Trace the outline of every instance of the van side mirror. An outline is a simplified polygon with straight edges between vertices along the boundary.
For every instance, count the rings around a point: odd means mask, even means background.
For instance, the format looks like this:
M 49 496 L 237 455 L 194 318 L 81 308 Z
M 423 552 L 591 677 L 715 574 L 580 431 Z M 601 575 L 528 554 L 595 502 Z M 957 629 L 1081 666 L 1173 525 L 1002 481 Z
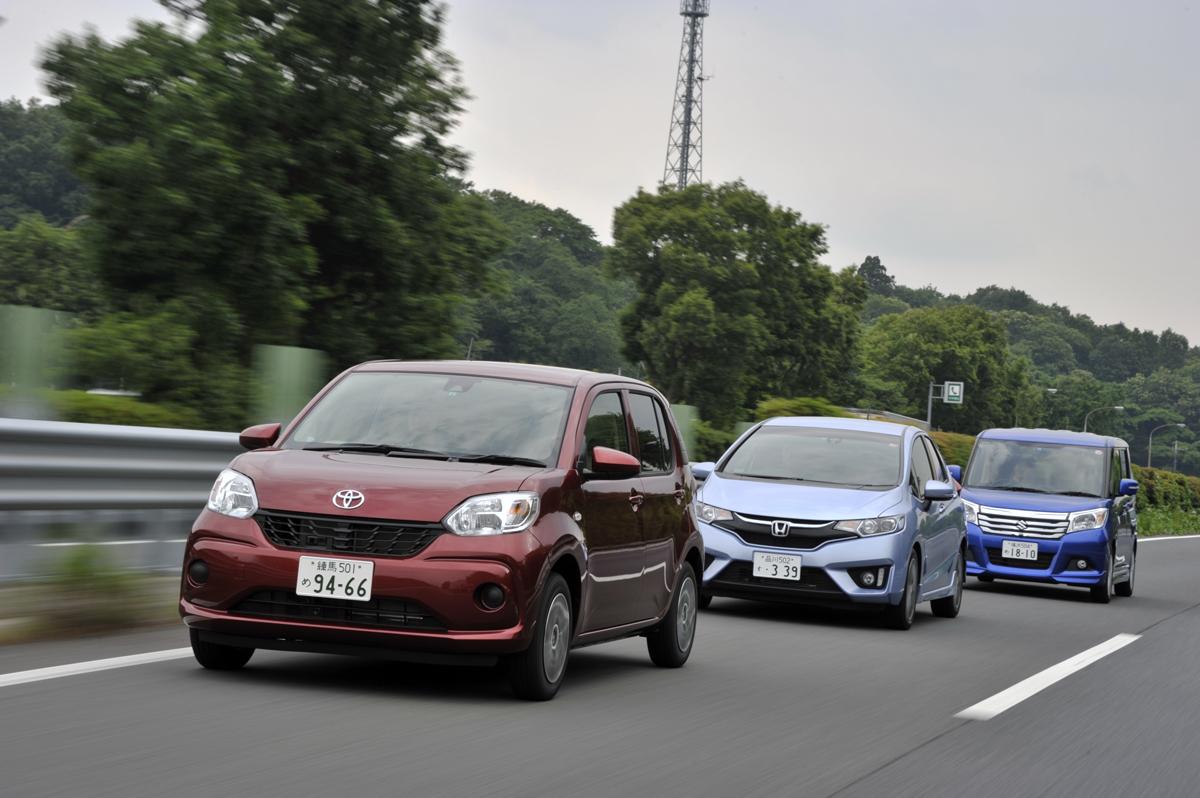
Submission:
M 951 478 L 956 482 L 961 484 L 962 480 L 962 467 L 958 465 L 948 465 L 947 470 Z
M 278 423 L 267 423 L 248 427 L 239 434 L 239 444 L 247 450 L 255 450 L 271 446 L 277 441 L 282 426 Z
M 954 486 L 948 483 L 935 480 L 929 480 L 925 485 L 924 496 L 926 500 L 933 501 L 947 501 L 953 499 L 957 495 Z
M 592 450 L 590 473 L 595 477 L 622 478 L 636 476 L 640 471 L 641 465 L 638 459 L 627 453 L 607 447 L 595 446 Z
M 705 481 L 715 469 L 715 462 L 706 461 L 706 462 L 691 463 L 690 468 L 692 475 L 698 481 Z
M 1135 496 L 1139 493 L 1140 485 L 1138 481 L 1133 479 L 1121 479 L 1119 487 L 1119 495 L 1126 496 Z

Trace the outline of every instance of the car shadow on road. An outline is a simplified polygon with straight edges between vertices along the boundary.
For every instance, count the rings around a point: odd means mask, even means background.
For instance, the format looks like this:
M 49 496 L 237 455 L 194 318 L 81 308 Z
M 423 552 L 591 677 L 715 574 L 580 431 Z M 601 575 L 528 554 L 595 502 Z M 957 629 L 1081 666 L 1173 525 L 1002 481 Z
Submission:
M 810 605 L 725 598 L 716 598 L 708 609 L 703 612 L 730 617 L 741 617 L 762 620 L 890 632 L 882 623 L 880 613 L 876 608 L 847 609 Z M 927 620 L 919 609 L 914 622 L 914 626 Z
M 214 673 L 197 668 L 194 675 L 198 678 L 259 687 L 288 687 L 326 692 L 335 691 L 360 695 L 385 696 L 476 704 L 482 701 L 510 702 L 514 700 L 503 664 L 487 667 L 418 664 L 391 660 L 368 659 L 343 656 L 258 652 L 246 667 L 238 671 Z M 597 651 L 589 648 L 572 652 L 564 684 L 564 691 L 623 678 L 631 672 L 654 668 L 648 656 L 634 657 Z
M 1052 599 L 1066 602 L 1091 603 L 1090 593 L 1087 589 L 1069 586 L 999 580 L 987 583 L 970 578 L 964 586 L 967 591 L 976 593 L 1010 595 Z

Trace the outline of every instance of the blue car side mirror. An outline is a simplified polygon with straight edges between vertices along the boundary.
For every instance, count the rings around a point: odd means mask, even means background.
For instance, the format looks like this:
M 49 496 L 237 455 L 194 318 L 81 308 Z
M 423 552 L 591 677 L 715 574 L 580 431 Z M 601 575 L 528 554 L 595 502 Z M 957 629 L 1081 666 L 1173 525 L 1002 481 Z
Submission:
M 932 501 L 947 501 L 953 499 L 956 495 L 956 489 L 949 483 L 933 480 L 926 482 L 924 494 L 925 499 Z
M 1138 494 L 1140 488 L 1139 481 L 1132 479 L 1122 479 L 1119 486 L 1119 495 L 1126 496 L 1134 496 Z
M 707 462 L 690 463 L 691 473 L 697 481 L 705 481 L 715 468 L 715 462 L 705 461 Z
M 958 465 L 947 465 L 947 471 L 952 479 L 961 484 L 962 480 L 962 468 Z

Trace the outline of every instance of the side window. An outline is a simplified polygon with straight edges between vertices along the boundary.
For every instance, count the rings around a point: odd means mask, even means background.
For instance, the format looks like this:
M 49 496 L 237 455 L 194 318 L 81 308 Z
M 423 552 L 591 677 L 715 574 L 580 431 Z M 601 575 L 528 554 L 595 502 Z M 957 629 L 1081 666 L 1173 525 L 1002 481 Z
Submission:
M 659 401 L 655 400 L 654 404 L 660 432 L 660 437 L 663 443 L 667 468 L 673 470 L 677 464 L 675 455 L 676 443 L 673 433 L 669 413 Z
M 923 497 L 926 482 L 933 479 L 933 470 L 930 463 L 928 451 L 923 443 L 923 437 L 918 437 L 914 442 L 911 455 L 912 467 L 913 489 L 918 496 Z
M 667 458 L 667 447 L 662 439 L 654 401 L 649 395 L 632 392 L 629 396 L 631 415 L 638 440 L 638 446 L 643 472 L 663 472 L 669 470 Z
M 945 469 L 945 464 L 938 449 L 931 439 L 927 438 L 923 438 L 924 443 L 932 466 L 933 479 L 943 482 L 950 482 Z
M 1119 486 L 1124 473 L 1124 464 L 1121 455 L 1121 450 L 1113 448 L 1112 450 L 1112 460 L 1110 484 L 1110 495 L 1115 497 L 1119 495 Z
M 1130 460 L 1129 449 L 1122 449 L 1121 454 L 1123 466 L 1122 472 L 1125 479 L 1131 479 L 1133 478 Z
M 595 446 L 603 446 L 632 454 L 620 394 L 616 392 L 607 392 L 599 395 L 593 400 L 585 425 L 584 442 L 584 462 L 589 469 L 592 464 L 592 451 Z

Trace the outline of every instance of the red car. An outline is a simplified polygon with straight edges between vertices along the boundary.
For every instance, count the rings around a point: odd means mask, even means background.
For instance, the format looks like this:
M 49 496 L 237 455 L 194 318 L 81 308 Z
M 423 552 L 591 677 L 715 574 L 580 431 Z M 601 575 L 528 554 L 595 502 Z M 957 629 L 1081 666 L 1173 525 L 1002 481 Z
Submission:
M 230 669 L 244 666 L 256 648 L 389 656 L 416 661 L 486 664 L 506 659 L 513 690 L 524 699 L 551 699 L 563 680 L 569 648 L 635 635 L 644 636 L 655 665 L 683 666 L 692 648 L 704 551 L 692 511 L 694 485 L 668 404 L 654 388 L 626 377 L 501 362 L 368 362 L 350 369 L 328 384 L 281 434 L 279 423 L 250 427 L 240 437 L 246 449 L 220 476 L 187 541 L 179 606 L 197 661 L 206 668 Z

